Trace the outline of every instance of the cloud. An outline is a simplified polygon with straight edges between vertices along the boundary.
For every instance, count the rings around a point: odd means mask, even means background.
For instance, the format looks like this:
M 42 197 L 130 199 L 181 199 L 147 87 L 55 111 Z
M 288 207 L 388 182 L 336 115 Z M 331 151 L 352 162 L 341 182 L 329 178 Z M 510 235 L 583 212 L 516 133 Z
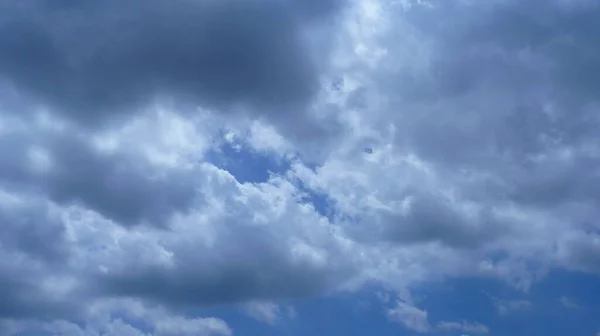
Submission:
M 500 315 L 505 315 L 516 312 L 528 309 L 534 305 L 530 301 L 524 300 L 513 300 L 503 299 L 492 297 L 492 299 L 497 310 Z
M 599 50 L 594 42 L 582 43 L 587 38 L 580 32 L 592 30 L 597 26 L 589 14 L 600 9 L 590 2 L 566 2 L 556 1 L 523 4 L 515 1 L 473 3 L 430 1 L 428 5 L 392 6 L 384 2 L 364 2 L 371 25 L 368 32 L 355 28 L 350 35 L 378 56 L 357 53 L 355 63 L 342 77 L 338 98 L 349 114 L 343 117 L 349 128 L 340 147 L 314 172 L 299 167 L 296 172 L 300 179 L 327 193 L 343 212 L 352 219 L 351 230 L 361 240 L 395 242 L 404 252 L 404 245 L 437 243 L 448 246 L 453 250 L 470 248 L 489 256 L 479 260 L 478 272 L 503 278 L 525 290 L 552 265 L 596 272 L 594 257 L 595 206 L 599 198 L 589 182 L 597 178 L 594 168 L 598 160 L 595 136 L 598 125 L 593 116 L 597 108 L 597 99 L 586 92 L 594 85 L 588 76 L 573 76 L 571 71 L 592 71 L 596 65 L 593 57 Z M 567 54 L 577 53 L 572 64 Z M 576 86 L 570 80 L 580 80 Z M 356 95 L 363 97 L 356 103 Z
M 96 284 L 103 293 L 122 296 L 134 296 L 179 306 L 224 304 L 245 301 L 294 298 L 310 296 L 325 292 L 342 285 L 351 277 L 357 274 L 362 261 L 358 255 L 346 254 L 354 245 L 344 237 L 329 231 L 328 222 L 314 211 L 296 203 L 295 188 L 286 182 L 275 180 L 268 184 L 254 186 L 240 185 L 227 173 L 207 166 L 203 171 L 206 193 L 229 194 L 227 198 L 213 199 L 171 229 L 171 233 L 150 232 L 139 235 L 115 250 L 111 258 L 117 261 L 106 265 L 107 271 L 95 272 Z M 131 257 L 139 250 L 150 250 L 157 255 L 167 254 L 156 261 L 149 259 L 147 265 Z M 286 226 L 276 226 L 279 221 L 287 222 Z M 264 269 L 263 265 L 269 265 L 269 269 Z
M 600 237 L 597 233 L 589 232 L 585 232 L 582 230 L 575 230 L 564 236 L 560 241 L 559 240 L 557 258 L 559 263 L 563 264 L 565 268 L 575 270 L 596 272 L 600 271 L 600 261 L 597 254 L 600 248 Z
M 76 290 L 62 272 L 65 261 L 70 252 L 66 244 L 66 233 L 60 217 L 56 210 L 39 200 L 13 197 L 4 193 L 0 193 L 0 223 L 2 230 L 2 237 L 0 241 L 0 249 L 4 256 L 0 261 L 0 283 L 0 318 L 34 318 L 60 316 L 67 314 L 75 315 L 77 306 L 74 300 Z
M 429 331 L 431 327 L 428 321 L 428 315 L 426 311 L 418 309 L 418 308 L 406 302 L 398 301 L 395 306 L 387 311 L 387 315 L 392 321 L 398 322 L 402 324 L 407 328 L 415 331 L 421 333 L 425 333 Z
M 360 289 L 371 283 L 397 295 L 447 278 L 482 277 L 497 279 L 525 292 L 552 269 L 599 272 L 598 201 L 597 92 L 600 45 L 590 37 L 599 27 L 596 18 L 600 5 L 591 1 L 404 1 L 370 0 L 344 1 L 206 0 L 90 2 L 29 0 L 0 3 L 0 283 L 0 317 L 6 325 L 67 334 L 231 334 L 225 321 L 196 316 L 198 311 L 216 306 L 245 307 L 252 316 L 272 324 L 281 316 L 280 302 Z M 216 150 L 223 141 L 287 164 L 266 181 L 242 183 L 207 153 L 224 156 Z M 388 317 L 419 333 L 453 329 L 471 334 L 486 328 L 477 322 L 452 321 L 430 322 L 426 309 L 403 297 L 386 311 Z M 154 312 L 142 315 L 145 325 L 105 312 L 98 327 L 93 313 L 86 310 L 113 300 L 131 300 Z M 529 301 L 493 299 L 501 315 L 532 306 Z
M 564 296 L 562 296 L 559 300 L 562 305 L 566 308 L 571 309 L 577 309 L 581 307 L 571 298 Z
M 272 325 L 278 324 L 284 313 L 282 307 L 272 302 L 248 302 L 242 306 L 243 311 L 251 317 L 259 321 Z M 293 310 L 288 310 L 288 314 L 292 317 L 294 316 Z
M 467 321 L 458 322 L 440 321 L 434 327 L 430 324 L 427 311 L 417 308 L 410 299 L 404 300 L 400 299 L 396 301 L 394 306 L 386 311 L 388 318 L 393 321 L 402 324 L 408 329 L 421 333 L 432 333 L 438 331 L 460 331 L 475 334 L 485 334 L 489 333 L 489 328 L 481 323 L 475 322 L 465 322 Z
M 489 328 L 481 323 L 471 323 L 463 321 L 464 322 L 442 322 L 438 323 L 437 328 L 441 330 L 453 331 L 455 330 L 473 334 L 485 334 L 489 333 Z
M 2 331 L 8 335 L 33 334 L 48 333 L 64 335 L 96 336 L 109 334 L 114 335 L 139 336 L 155 335 L 159 336 L 182 335 L 213 336 L 231 336 L 232 332 L 228 325 L 222 320 L 214 318 L 188 318 L 171 314 L 160 308 L 154 308 L 145 306 L 139 302 L 131 300 L 111 300 L 101 303 L 97 303 L 85 308 L 89 323 L 84 327 L 67 320 L 59 319 L 46 322 L 22 323 L 17 322 L 9 323 L 10 327 Z
M 82 125 L 98 125 L 114 119 L 119 120 L 158 99 L 177 99 L 225 111 L 233 109 L 239 104 L 258 110 L 276 120 L 292 118 L 298 123 L 304 119 L 293 117 L 300 107 L 305 107 L 318 89 L 318 69 L 322 64 L 316 63 L 306 37 L 305 27 L 330 18 L 344 3 L 338 0 L 314 1 L 235 0 L 219 1 L 208 0 L 146 1 L 132 0 L 124 4 L 119 1 L 85 2 L 60 1 L 54 2 L 40 0 L 23 3 L 6 2 L 1 6 L 0 77 L 7 86 L 13 87 L 29 101 L 47 106 Z
M 3 194 L 1 198 L 7 198 L 0 202 L 0 225 L 3 229 L 3 234 L 0 239 L 3 249 L 8 252 L 21 251 L 26 251 L 30 258 L 46 261 L 51 263 L 59 262 L 65 258 L 69 251 L 65 249 L 66 234 L 63 223 L 56 210 L 39 200 L 28 200 L 12 199 Z
M 0 272 L 3 276 L 1 318 L 18 321 L 66 321 L 62 325 L 76 334 L 73 319 L 87 319 L 81 313 L 88 304 L 104 302 L 108 297 L 135 298 L 172 310 L 182 311 L 219 305 L 308 297 L 336 291 L 361 274 L 364 261 L 360 254 L 348 252 L 361 250 L 340 231 L 333 230 L 330 222 L 304 201 L 303 191 L 285 178 L 274 176 L 271 180 L 257 184 L 240 184 L 232 175 L 203 160 L 202 148 L 210 148 L 210 131 L 196 137 L 199 128 L 179 124 L 180 117 L 158 111 L 155 116 L 144 116 L 131 123 L 107 133 L 81 134 L 72 126 L 57 127 L 40 122 L 1 131 L 2 144 L 12 144 L 11 161 L 2 161 L 0 209 L 1 236 L 0 247 L 5 257 L 0 260 Z M 193 333 L 196 327 L 175 321 L 159 325 L 165 334 Z M 174 203 L 181 190 L 188 196 L 183 203 Z M 115 320 L 109 323 L 115 328 L 130 328 Z M 152 129 L 153 137 L 149 140 L 144 133 Z M 178 325 L 185 329 L 170 331 Z M 2 122 L 12 122 L 7 116 Z
M 164 225 L 170 215 L 176 211 L 184 211 L 191 205 L 196 193 L 193 187 L 186 182 L 191 178 L 191 172 L 185 169 L 171 169 L 168 173 L 161 176 L 159 171 L 145 158 L 124 150 L 100 150 L 90 138 L 84 135 L 65 131 L 50 131 L 43 128 L 32 126 L 28 131 L 10 131 L 0 134 L 1 141 L 0 150 L 9 159 L 0 163 L 0 182 L 10 189 L 21 189 L 45 195 L 54 202 L 64 205 L 81 204 L 121 224 L 129 226 L 143 222 L 156 225 Z

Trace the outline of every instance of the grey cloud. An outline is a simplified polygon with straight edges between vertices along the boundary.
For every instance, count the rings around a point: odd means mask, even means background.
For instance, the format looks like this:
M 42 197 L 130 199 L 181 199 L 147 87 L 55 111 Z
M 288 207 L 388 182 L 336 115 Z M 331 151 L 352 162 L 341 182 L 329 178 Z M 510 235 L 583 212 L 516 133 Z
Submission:
M 528 150 L 542 134 L 575 140 L 583 132 L 589 135 L 594 128 L 579 117 L 584 117 L 581 106 L 576 104 L 579 99 L 596 100 L 595 96 L 585 94 L 586 90 L 596 91 L 591 77 L 599 63 L 600 45 L 596 40 L 589 40 L 600 27 L 595 19 L 600 8 L 597 4 L 568 10 L 559 5 L 559 1 L 532 1 L 525 3 L 514 1 L 465 3 L 455 1 L 441 2 L 436 0 L 434 8 L 418 6 L 403 15 L 417 34 L 430 43 L 431 52 L 427 71 L 411 83 L 416 89 L 399 90 L 398 95 L 406 101 L 421 97 L 425 99 L 411 109 L 426 108 L 425 113 L 438 115 L 442 120 L 423 118 L 450 133 L 429 133 L 436 138 L 429 142 L 444 146 L 443 139 L 453 145 L 463 145 L 468 154 L 483 154 L 483 146 L 497 145 L 497 150 Z M 569 115 L 544 113 L 544 103 L 564 108 L 573 108 Z M 432 100 L 443 101 L 445 111 L 433 110 L 434 104 L 426 104 Z M 415 90 L 428 90 L 425 96 L 414 95 Z M 477 138 L 482 144 L 468 143 Z M 570 71 L 581 75 L 566 75 Z
M 40 289 L 32 283 L 23 281 L 22 277 L 28 275 L 23 273 L 18 273 L 13 270 L 9 271 L 2 269 L 0 273 L 0 317 L 5 318 L 13 318 L 42 317 L 53 314 L 52 307 L 56 308 L 55 312 L 60 310 L 56 303 L 46 299 L 45 296 L 40 297 Z
M 87 125 L 101 123 L 133 112 L 136 108 L 166 95 L 181 100 L 226 110 L 242 103 L 268 114 L 274 119 L 291 117 L 308 102 L 317 88 L 317 70 L 303 37 L 302 27 L 311 20 L 329 17 L 341 7 L 342 2 L 337 0 L 309 1 L 292 0 L 288 1 L 262 0 L 238 1 L 191 0 L 63 1 L 32 0 L 23 2 L 5 2 L 0 7 L 0 76 L 32 99 L 52 106 L 54 110 Z
M 558 263 L 565 268 L 573 270 L 600 273 L 600 236 L 597 232 L 592 232 L 576 231 L 564 237 L 558 244 Z
M 129 261 L 124 268 L 93 275 L 94 288 L 101 295 L 111 295 L 135 297 L 175 307 L 200 307 L 256 301 L 293 299 L 321 295 L 337 288 L 358 272 L 359 265 L 354 263 L 353 258 L 345 258 L 333 245 L 327 247 L 328 261 L 326 265 L 312 265 L 308 262 L 294 259 L 287 240 L 283 237 L 239 219 L 230 219 L 226 228 L 217 237 L 216 248 L 210 248 L 199 245 L 185 247 L 185 249 L 175 251 L 174 267 L 154 265 L 136 265 L 134 260 Z
M 0 319 L 50 319 L 69 315 L 77 319 L 80 300 L 87 298 L 84 293 L 79 293 L 77 289 L 67 294 L 58 294 L 59 289 L 48 285 L 52 278 L 63 275 L 72 252 L 68 245 L 65 226 L 59 214 L 53 211 L 44 202 L 34 198 L 26 197 L 16 202 L 1 200 L 0 205 L 0 249 L 2 256 L 0 260 Z
M 514 233 L 509 223 L 504 219 L 494 214 L 490 208 L 485 206 L 475 209 L 469 209 L 461 208 L 461 200 L 454 201 L 433 192 L 419 191 L 409 195 L 405 195 L 402 206 L 396 206 L 393 210 L 385 209 L 380 209 L 368 213 L 359 221 L 360 225 L 352 227 L 349 231 L 356 240 L 363 242 L 385 242 L 404 245 L 436 242 L 449 247 L 459 249 L 476 249 Z M 368 221 L 373 225 L 366 225 Z
M 4 259 L 12 259 L 16 262 L 20 261 L 24 263 L 29 263 L 35 265 L 7 265 L 4 261 L 0 268 L 0 319 L 26 319 L 30 318 L 39 319 L 48 319 L 66 316 L 78 317 L 79 305 L 79 301 L 86 298 L 82 295 L 78 295 L 58 296 L 50 290 L 46 289 L 41 286 L 40 282 L 48 279 L 48 277 L 53 275 L 53 269 L 44 264 L 38 265 L 34 259 L 30 259 L 24 258 L 17 253 L 7 253 L 3 252 Z M 31 252 L 25 249 L 22 251 L 26 253 Z
M 3 204 L 0 203 L 0 246 L 7 251 L 15 251 L 24 253 L 34 258 L 53 263 L 63 261 L 68 257 L 68 251 L 65 245 L 66 241 L 65 228 L 63 222 L 58 214 L 54 214 L 47 206 L 33 202 L 29 202 L 25 205 Z
M 472 215 L 456 208 L 455 204 L 438 196 L 424 194 L 411 197 L 411 201 L 406 214 L 393 216 L 386 221 L 383 237 L 399 243 L 407 243 L 437 241 L 455 248 L 475 248 L 501 236 L 509 232 L 508 228 L 486 211 L 478 211 Z
M 570 203 L 598 204 L 600 196 L 592 187 L 598 178 L 595 167 L 600 163 L 595 144 L 600 126 L 597 116 L 599 82 L 596 77 L 600 64 L 600 42 L 593 38 L 600 29 L 597 18 L 600 5 L 594 2 L 536 1 L 487 1 L 483 2 L 433 1 L 431 6 L 416 5 L 406 12 L 398 13 L 398 35 L 407 34 L 407 44 L 413 37 L 424 41 L 425 57 L 405 66 L 404 70 L 382 74 L 378 79 L 381 84 L 395 89 L 389 95 L 392 109 L 399 112 L 385 115 L 395 120 L 399 135 L 396 140 L 399 147 L 432 164 L 443 178 L 460 186 L 462 194 L 479 202 L 498 203 L 511 203 L 552 211 Z
M 25 199 L 16 201 L 0 193 L 0 320 L 10 318 L 45 318 L 73 312 L 75 306 L 66 298 L 53 298 L 51 291 L 46 290 L 39 284 L 63 268 L 69 255 L 69 251 L 66 247 L 65 229 L 60 217 L 51 211 L 44 203 L 34 199 Z
M 13 319 L 5 319 L 4 329 L 0 323 L 0 331 L 3 335 L 18 336 L 61 335 L 72 336 L 89 336 L 112 335 L 137 336 L 168 336 L 175 335 L 214 336 L 218 335 L 225 336 L 232 336 L 232 331 L 224 321 L 216 318 L 190 318 L 174 315 L 159 307 L 148 307 L 132 300 L 122 299 L 124 300 L 106 300 L 100 303 L 96 302 L 89 305 L 86 315 L 87 319 L 83 322 L 72 319 L 53 319 L 49 320 L 31 319 L 25 322 Z
M 600 7 L 597 3 L 568 2 L 556 0 L 548 1 L 534 0 L 526 3 L 510 0 L 481 2 L 434 1 L 432 6 L 415 6 L 404 16 L 422 36 L 433 41 L 435 50 L 433 69 L 437 70 L 434 85 L 438 94 L 463 94 L 483 84 L 490 84 L 498 88 L 524 89 L 530 92 L 544 87 L 544 82 L 549 81 L 570 94 L 580 94 L 598 87 L 591 75 L 600 63 L 595 56 L 600 52 L 600 44 L 592 37 L 600 28 L 595 18 Z
M 432 164 L 438 177 L 454 187 L 459 198 L 478 203 L 483 211 L 470 217 L 439 196 L 420 193 L 406 213 L 376 213 L 384 227 L 376 235 L 397 244 L 439 242 L 453 249 L 479 248 L 511 230 L 489 213 L 496 204 L 516 204 L 520 210 L 533 208 L 569 221 L 578 218 L 562 212 L 567 202 L 596 204 L 600 199 L 596 189 L 598 159 L 591 144 L 597 140 L 596 96 L 598 80 L 588 75 L 598 70 L 599 43 L 592 38 L 598 27 L 593 19 L 600 6 L 591 3 L 588 8 L 562 7 L 553 1 L 496 1 L 467 4 L 463 1 L 435 1 L 435 7 L 411 9 L 403 15 L 432 49 L 423 75 L 409 66 L 400 73 L 382 75 L 380 91 L 389 96 L 392 108 L 384 120 L 397 126 L 397 146 Z M 22 95 L 84 125 L 93 126 L 131 114 L 148 102 L 166 96 L 225 110 L 241 103 L 295 129 L 304 117 L 294 114 L 312 98 L 319 74 L 302 37 L 302 25 L 331 16 L 343 4 L 338 1 L 155 1 L 58 1 L 26 0 L 0 3 L 0 86 L 17 88 Z M 190 307 L 302 297 L 327 293 L 362 269 L 333 246 L 335 242 L 315 244 L 331 253 L 323 266 L 292 259 L 288 242 L 296 233 L 276 231 L 295 227 L 280 217 L 277 228 L 240 225 L 253 214 L 243 212 L 209 228 L 218 231 L 215 245 L 171 241 L 173 264 L 168 266 L 146 265 L 139 260 L 144 249 L 128 251 L 124 236 L 118 248 L 105 253 L 118 261 L 86 253 L 81 259 L 118 264 L 108 272 L 75 268 L 97 296 L 133 297 L 177 307 Z M 105 153 L 95 149 L 84 136 L 38 134 L 0 134 L 0 187 L 9 192 L 37 193 L 61 205 L 79 204 L 128 227 L 145 222 L 164 227 L 174 212 L 184 212 L 199 198 L 193 174 L 175 169 L 162 176 L 140 156 L 124 151 Z M 32 264 L 0 265 L 0 317 L 16 318 L 66 316 L 80 308 L 72 302 L 56 301 L 34 281 L 56 271 L 45 264 L 40 271 L 27 269 L 31 266 L 65 259 L 64 226 L 44 210 L 28 209 L 27 214 L 0 207 L 0 241 L 3 249 L 27 255 Z M 599 270 L 597 235 L 585 233 L 559 244 L 560 265 L 580 270 Z M 431 331 L 426 312 L 401 302 L 389 315 L 418 331 Z M 37 168 L 29 155 L 32 144 L 45 149 L 54 164 Z M 367 86 L 348 102 L 368 110 Z M 525 302 L 501 302 L 500 311 L 526 307 Z M 165 334 L 178 332 L 179 320 L 161 325 Z M 468 325 L 449 321 L 447 329 L 463 329 Z M 171 231 L 159 231 L 162 245 Z M 227 204 L 226 211 L 241 209 L 242 205 Z M 399 56 L 394 47 L 390 45 L 390 55 Z M 380 193 L 395 198 L 400 192 Z M 155 243 L 151 236 L 144 246 Z
M 45 195 L 55 202 L 64 205 L 81 204 L 122 225 L 129 226 L 145 223 L 153 225 L 164 226 L 174 211 L 185 212 L 196 196 L 196 191 L 190 182 L 191 174 L 181 170 L 173 169 L 169 173 L 160 175 L 145 159 L 120 151 L 113 153 L 104 153 L 94 148 L 88 139 L 76 135 L 60 134 L 47 134 L 41 130 L 33 134 L 19 133 L 0 135 L 0 153 L 6 160 L 0 161 L 0 185 L 14 191 L 26 191 Z M 31 149 L 37 146 L 46 152 L 49 168 L 36 168 L 30 156 Z

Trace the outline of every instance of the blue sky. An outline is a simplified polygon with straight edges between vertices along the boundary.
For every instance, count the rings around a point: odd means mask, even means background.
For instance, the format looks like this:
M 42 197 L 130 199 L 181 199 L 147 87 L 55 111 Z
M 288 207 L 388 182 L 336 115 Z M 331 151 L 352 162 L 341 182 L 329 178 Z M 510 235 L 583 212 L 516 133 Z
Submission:
M 599 2 L 594 0 L 100 0 L 96 1 L 0 0 L 0 336 L 173 336 L 338 335 L 525 336 L 600 335 L 600 191 L 600 140 L 600 77 Z

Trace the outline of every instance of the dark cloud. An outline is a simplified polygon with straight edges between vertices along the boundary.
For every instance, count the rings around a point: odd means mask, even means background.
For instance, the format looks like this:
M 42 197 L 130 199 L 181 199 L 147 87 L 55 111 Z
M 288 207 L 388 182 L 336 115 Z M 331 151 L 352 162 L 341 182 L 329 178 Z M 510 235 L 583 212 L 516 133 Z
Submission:
M 282 300 L 309 297 L 323 294 L 335 289 L 349 279 L 352 274 L 356 274 L 359 266 L 353 258 L 346 257 L 337 250 L 339 246 L 327 246 L 327 263 L 323 265 L 311 263 L 310 259 L 298 259 L 291 251 L 284 230 L 261 228 L 242 219 L 232 218 L 227 221 L 226 228 L 219 228 L 213 248 L 200 245 L 175 247 L 176 251 L 172 265 L 161 266 L 139 265 L 133 260 L 127 262 L 123 268 L 94 275 L 94 288 L 102 295 L 130 296 L 178 307 L 198 307 L 254 301 Z
M 437 242 L 455 248 L 477 248 L 495 239 L 499 239 L 509 232 L 508 228 L 491 214 L 487 209 L 483 210 L 479 209 L 473 210 L 469 213 L 463 209 L 457 208 L 457 204 L 453 204 L 449 201 L 433 195 L 414 195 L 410 200 L 406 214 L 389 216 L 385 222 L 383 237 L 397 243 L 405 244 L 427 242 Z
M 326 272 L 314 270 L 306 267 L 291 267 L 280 260 L 274 260 L 274 256 L 263 255 L 254 262 L 269 263 L 272 269 L 266 270 L 256 266 L 230 260 L 223 260 L 223 267 L 212 267 L 206 271 L 181 270 L 174 271 L 167 269 L 145 269 L 138 272 L 129 272 L 104 277 L 100 276 L 101 281 L 99 291 L 104 295 L 131 296 L 172 306 L 187 307 L 200 307 L 236 303 L 257 300 L 279 300 L 305 298 L 323 294 L 339 285 L 343 278 L 338 274 L 330 275 Z
M 44 287 L 44 283 L 64 269 L 71 252 L 67 246 L 65 227 L 59 215 L 52 212 L 47 205 L 32 198 L 25 198 L 15 202 L 11 201 L 0 201 L 0 250 L 2 254 L 0 261 L 0 319 L 13 318 L 51 318 L 71 314 L 75 316 L 76 301 L 72 301 L 71 297 L 56 295 L 52 286 Z
M 53 212 L 46 206 L 42 204 L 37 204 L 28 200 L 23 205 L 17 204 L 0 204 L 0 245 L 8 251 L 15 251 L 23 253 L 36 259 L 41 259 L 48 262 L 57 262 L 64 261 L 68 256 L 68 251 L 65 244 L 65 229 L 62 221 L 59 215 Z
M 600 235 L 598 234 L 599 230 L 597 229 L 593 232 L 575 231 L 564 237 L 558 244 L 559 258 L 558 262 L 564 267 L 568 269 L 587 272 L 600 273 Z
M 135 108 L 165 96 L 225 110 L 241 104 L 254 108 L 276 119 L 298 112 L 298 108 L 304 106 L 318 88 L 318 75 L 302 30 L 303 24 L 332 15 L 342 5 L 339 0 L 304 1 L 250 0 L 246 1 L 184 0 L 169 1 L 159 0 L 48 1 L 31 0 L 20 2 L 4 2 L 0 12 L 0 76 L 36 102 L 50 105 L 56 111 L 85 124 L 95 124 L 132 112 Z
M 377 243 L 383 242 L 406 246 L 413 244 L 436 243 L 455 249 L 476 249 L 514 233 L 509 221 L 494 213 L 492 209 L 486 205 L 478 204 L 475 207 L 463 204 L 464 200 L 452 200 L 433 192 L 422 191 L 411 194 L 406 194 L 402 200 L 402 204 L 392 209 L 378 209 L 361 216 L 358 226 L 352 226 L 349 231 L 354 239 L 362 242 Z
M 23 272 L 18 269 L 9 270 L 4 268 L 0 270 L 0 319 L 4 318 L 21 319 L 33 318 L 40 319 L 47 319 L 65 316 L 69 314 L 76 316 L 77 301 L 70 301 L 74 298 L 61 298 L 57 300 L 52 294 L 41 289 L 38 282 L 50 273 L 48 272 Z
M 398 115 L 398 145 L 434 165 L 448 179 L 462 184 L 468 180 L 461 192 L 472 197 L 482 197 L 498 202 L 510 201 L 542 207 L 555 206 L 569 202 L 599 202 L 599 195 L 589 187 L 599 177 L 594 168 L 600 161 L 591 145 L 596 142 L 600 124 L 597 117 L 599 83 L 595 75 L 600 67 L 600 42 L 592 37 L 600 33 L 600 25 L 595 18 L 600 14 L 600 4 L 588 1 L 508 1 L 486 2 L 434 1 L 431 6 L 416 5 L 400 16 L 412 27 L 404 31 L 426 41 L 427 61 L 416 65 L 393 75 L 385 74 L 382 84 L 398 88 L 390 96 Z
M 596 210 L 600 195 L 596 189 L 598 158 L 594 145 L 598 135 L 597 100 L 600 45 L 594 38 L 600 6 L 589 1 L 585 8 L 564 2 L 537 0 L 529 2 L 503 1 L 468 3 L 461 1 L 433 1 L 434 7 L 415 7 L 400 14 L 414 29 L 401 30 L 424 40 L 423 67 L 402 66 L 400 73 L 386 72 L 373 84 L 392 106 L 382 114 L 385 126 L 394 125 L 396 148 L 418 161 L 424 181 L 411 182 L 400 171 L 373 177 L 379 170 L 361 171 L 355 184 L 343 171 L 346 167 L 332 158 L 344 195 L 359 191 L 356 204 L 359 229 L 351 242 L 340 225 L 353 221 L 342 214 L 329 221 L 314 215 L 276 193 L 290 186 L 233 184 L 225 173 L 156 167 L 137 149 L 100 150 L 93 145 L 88 134 L 69 123 L 69 131 L 57 134 L 43 130 L 0 132 L 0 189 L 8 194 L 35 195 L 61 206 L 77 205 L 127 227 L 128 231 L 87 216 L 69 228 L 45 206 L 0 206 L 0 304 L 0 319 L 49 319 L 73 315 L 90 297 L 132 297 L 174 307 L 193 307 L 304 297 L 326 293 L 361 275 L 382 279 L 399 269 L 381 269 L 386 265 L 416 266 L 414 279 L 436 273 L 411 250 L 406 256 L 392 248 L 360 244 L 371 238 L 401 246 L 433 242 L 464 256 L 455 274 L 469 266 L 487 247 L 508 261 L 489 272 L 510 278 L 528 267 L 510 266 L 511 258 L 528 265 L 531 254 L 545 265 L 550 257 L 564 268 L 598 271 L 598 235 L 585 232 L 556 243 L 558 234 L 583 217 L 563 211 L 568 203 L 585 203 Z M 21 95 L 10 95 L 9 105 L 47 104 L 53 113 L 92 127 L 130 115 L 156 99 L 168 98 L 226 110 L 244 106 L 291 129 L 301 128 L 306 116 L 298 114 L 318 89 L 318 68 L 304 35 L 303 27 L 333 16 L 343 3 L 339 1 L 295 0 L 140 0 L 118 1 L 27 0 L 0 2 L 0 85 Z M 45 281 L 62 272 L 83 287 L 82 292 L 54 293 Z M 370 112 L 369 86 L 361 86 L 348 101 L 360 113 Z M 356 147 L 376 160 L 384 156 L 375 142 Z M 193 205 L 196 217 L 181 219 L 163 231 L 174 213 L 188 211 Z M 495 216 L 495 209 L 510 209 L 514 226 Z M 390 190 L 406 186 L 382 180 L 406 178 L 411 190 Z M 492 244 L 515 232 L 515 242 L 506 243 Z M 389 55 L 401 57 L 395 47 L 403 43 L 389 44 Z M 453 200 L 435 194 L 448 186 Z M 363 209 L 379 202 L 384 204 L 371 214 Z M 409 192 L 414 194 L 405 210 L 400 205 Z M 568 224 L 541 223 L 549 217 Z M 327 157 L 329 147 L 315 140 Z M 465 329 L 464 325 L 451 324 L 448 329 Z M 330 178 L 325 171 L 315 180 Z M 134 227 L 145 222 L 155 227 Z M 353 127 L 348 133 L 364 133 Z
M 50 200 L 63 205 L 77 204 L 82 205 L 121 225 L 130 226 L 143 223 L 153 225 L 163 226 L 175 211 L 185 212 L 196 197 L 196 191 L 193 185 L 189 183 L 192 175 L 184 170 L 174 169 L 166 174 L 161 173 L 145 159 L 124 151 L 104 152 L 97 149 L 85 138 L 74 135 L 45 134 L 42 130 L 32 134 L 11 134 L 0 136 L 0 153 L 6 160 L 0 161 L 0 185 L 14 191 L 26 191 L 47 196 Z M 46 167 L 36 167 L 36 162 L 32 158 L 32 148 L 43 150 Z

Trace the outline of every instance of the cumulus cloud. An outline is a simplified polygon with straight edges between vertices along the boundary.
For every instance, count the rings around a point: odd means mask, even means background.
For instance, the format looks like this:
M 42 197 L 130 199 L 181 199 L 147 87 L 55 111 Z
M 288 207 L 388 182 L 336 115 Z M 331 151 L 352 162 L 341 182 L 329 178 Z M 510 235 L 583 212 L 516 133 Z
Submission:
M 375 283 L 390 292 L 407 293 L 415 286 L 464 276 L 496 278 L 525 291 L 552 268 L 599 272 L 598 177 L 598 77 L 600 45 L 594 38 L 600 5 L 592 1 L 470 1 L 300 0 L 55 1 L 29 0 L 0 3 L 0 318 L 4 329 L 83 335 L 108 333 L 139 335 L 229 335 L 234 331 L 222 320 L 189 314 L 211 306 L 246 307 L 246 313 L 271 324 L 280 318 L 281 300 L 314 297 Z M 261 182 L 241 182 L 210 156 L 224 142 L 286 162 L 284 171 Z M 454 330 L 469 333 L 488 332 L 485 326 L 475 322 L 430 322 L 425 309 L 404 298 L 386 311 L 389 318 L 419 332 Z M 530 302 L 495 299 L 500 314 L 528 307 Z M 102 308 L 113 300 L 137 302 L 128 308 Z M 137 312 L 136 318 L 121 316 L 124 310 Z
M 294 117 L 318 90 L 320 63 L 315 58 L 305 30 L 311 24 L 324 23 L 343 6 L 340 0 L 302 1 L 252 0 L 248 1 L 178 0 L 80 2 L 39 0 L 23 2 L 6 2 L 1 5 L 0 28 L 0 74 L 6 87 L 12 87 L 27 101 L 48 106 L 57 112 L 84 125 L 96 125 L 128 115 L 157 100 L 178 100 L 226 111 L 238 109 L 239 104 L 278 120 L 295 119 L 297 124 L 304 119 Z
M 427 311 L 418 308 L 410 298 L 408 299 L 400 299 L 396 301 L 395 305 L 387 310 L 387 315 L 390 320 L 401 324 L 408 329 L 421 333 L 432 333 L 438 331 L 460 331 L 473 334 L 485 334 L 489 333 L 489 328 L 481 323 L 463 321 L 459 322 L 441 321 L 434 326 L 430 323 Z
M 49 132 L 33 127 L 28 132 L 8 131 L 0 135 L 2 139 L 1 151 L 5 157 L 11 158 L 0 163 L 0 179 L 8 188 L 26 190 L 45 195 L 51 200 L 62 205 L 79 204 L 94 210 L 124 225 L 134 225 L 143 222 L 159 225 L 163 225 L 173 211 L 182 211 L 189 207 L 196 193 L 192 185 L 187 184 L 191 172 L 181 169 L 173 169 L 168 173 L 163 175 L 144 159 L 122 150 L 104 151 L 97 149 L 89 138 L 76 134 L 64 134 L 65 132 Z
M 62 319 L 51 320 L 47 322 L 30 321 L 26 323 L 14 322 L 5 324 L 4 334 L 11 335 L 50 333 L 54 335 L 67 335 L 88 336 L 111 335 L 142 336 L 153 335 L 168 336 L 172 335 L 221 336 L 232 336 L 232 331 L 224 321 L 214 318 L 188 318 L 170 314 L 163 309 L 144 306 L 139 302 L 131 300 L 110 300 L 102 303 L 97 303 L 85 308 L 87 317 L 90 322 L 83 327 L 71 321 Z

